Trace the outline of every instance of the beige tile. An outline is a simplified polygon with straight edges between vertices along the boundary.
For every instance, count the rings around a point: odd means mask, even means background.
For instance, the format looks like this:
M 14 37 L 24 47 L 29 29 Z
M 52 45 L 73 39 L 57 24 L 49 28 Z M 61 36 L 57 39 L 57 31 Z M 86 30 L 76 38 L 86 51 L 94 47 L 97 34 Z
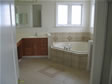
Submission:
M 71 66 L 71 61 L 72 63 L 71 58 L 71 53 L 68 52 L 64 52 L 64 57 L 63 55 L 64 59 L 64 65 L 67 66 Z
M 72 54 L 72 67 L 75 68 L 79 69 L 79 61 L 80 59 L 78 58 L 80 57 L 75 54 Z
M 49 61 L 51 60 L 45 59 L 39 59 L 37 58 L 33 59 L 29 58 L 25 58 L 19 63 L 20 67 L 20 79 L 23 80 L 24 80 L 24 84 L 89 84 L 89 73 L 82 70 L 79 70 L 68 67 L 61 64 L 60 64 L 53 62 Z M 44 72 L 46 72 L 50 74 L 51 74 L 55 75 L 51 77 L 46 74 L 45 74 L 39 71 L 42 71 L 44 68 Z
M 91 34 L 88 32 L 54 32 L 56 33 L 51 33 L 53 41 L 56 42 L 68 42 L 81 41 L 87 41 L 91 39 Z

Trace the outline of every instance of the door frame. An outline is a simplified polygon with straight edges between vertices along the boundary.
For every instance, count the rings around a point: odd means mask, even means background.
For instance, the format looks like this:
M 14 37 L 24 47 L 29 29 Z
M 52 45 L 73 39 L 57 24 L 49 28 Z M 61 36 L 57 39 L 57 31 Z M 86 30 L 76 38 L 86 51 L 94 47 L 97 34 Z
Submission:
M 0 0 L 0 13 L 2 10 L 3 14 L 2 12 L 1 17 L 2 17 L 4 18 L 0 18 L 1 21 L 3 19 L 4 20 L 0 25 L 0 42 L 1 40 L 0 45 L 0 53 L 1 51 L 0 56 L 0 75 L 1 73 L 0 78 L 0 84 L 3 83 L 19 84 L 18 83 L 19 73 L 18 69 L 19 71 L 18 66 L 19 68 L 18 64 L 17 55 L 16 40 L 16 26 L 14 25 L 12 25 L 12 19 L 14 20 L 11 15 L 13 14 L 11 13 L 16 11 L 12 8 L 11 9 L 11 4 L 13 8 L 15 4 L 14 1 L 15 0 Z M 1 6 L 5 6 L 6 4 L 8 8 L 4 9 L 7 10 L 5 9 L 9 10 L 9 15 L 7 16 L 11 19 L 9 19 L 10 23 L 10 25 L 3 24 L 5 23 L 4 16 L 5 18 L 6 11 L 4 14 L 3 9 L 4 8 Z M 6 46 L 9 45 L 11 46 Z M 1 46 L 2 44 L 2 48 Z M 11 38 L 8 38 L 9 37 Z M 3 51 L 5 52 L 2 52 Z
M 112 13 L 112 1 L 110 2 L 109 0 L 108 5 L 108 10 L 107 23 L 106 36 L 105 47 L 104 58 L 102 72 L 101 84 L 111 84 L 112 82 L 112 34 L 111 36 L 112 30 L 112 23 L 111 25 L 112 19 L 112 15 L 111 17 Z
M 96 0 L 95 3 L 95 19 L 94 30 L 94 34 L 93 41 L 94 39 L 93 44 L 93 50 L 92 65 L 91 76 L 90 80 L 90 84 L 101 84 L 102 67 L 103 65 L 104 53 L 106 34 L 107 19 L 107 9 L 108 7 L 107 0 Z

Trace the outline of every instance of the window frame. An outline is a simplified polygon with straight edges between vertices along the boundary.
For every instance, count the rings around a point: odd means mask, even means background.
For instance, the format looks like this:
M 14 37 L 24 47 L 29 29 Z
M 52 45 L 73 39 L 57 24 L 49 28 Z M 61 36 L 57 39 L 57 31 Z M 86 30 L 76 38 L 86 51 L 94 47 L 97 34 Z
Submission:
M 60 2 L 56 3 L 56 27 L 82 27 L 83 25 L 83 9 L 84 11 L 83 7 L 83 3 L 79 2 L 73 2 L 75 3 L 71 2 L 61 2 L 59 3 Z M 62 24 L 58 24 L 58 5 L 67 5 L 68 7 L 68 20 L 66 25 Z M 74 6 L 75 5 L 80 5 L 81 7 L 81 24 L 77 25 L 79 24 L 72 24 L 72 6 Z M 69 17 L 70 17 L 70 18 L 69 19 Z
M 90 20 L 91 18 L 90 22 L 91 20 L 90 24 L 90 26 L 93 30 L 94 27 L 94 23 L 95 13 L 95 6 L 96 5 L 92 4 L 91 11 L 91 15 Z

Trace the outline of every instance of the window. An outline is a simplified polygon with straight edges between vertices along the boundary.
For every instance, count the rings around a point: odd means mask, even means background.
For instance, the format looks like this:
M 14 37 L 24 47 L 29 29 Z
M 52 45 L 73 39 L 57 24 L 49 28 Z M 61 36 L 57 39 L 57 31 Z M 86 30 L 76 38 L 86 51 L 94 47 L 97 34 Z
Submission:
M 67 24 L 68 18 L 68 6 L 66 5 L 58 5 L 58 24 Z
M 81 23 L 81 6 L 80 5 L 74 6 L 76 5 L 72 6 L 72 24 L 75 24 L 80 25 Z
M 81 26 L 82 22 L 82 5 L 80 4 L 57 4 L 57 16 L 56 20 L 57 18 L 56 25 L 57 26 Z

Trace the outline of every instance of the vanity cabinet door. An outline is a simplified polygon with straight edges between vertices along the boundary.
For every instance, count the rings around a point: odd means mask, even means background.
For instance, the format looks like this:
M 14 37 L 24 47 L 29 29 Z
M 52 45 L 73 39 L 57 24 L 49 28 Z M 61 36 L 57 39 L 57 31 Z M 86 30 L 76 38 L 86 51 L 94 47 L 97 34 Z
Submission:
M 41 46 L 40 44 L 41 48 L 40 46 L 41 55 L 48 55 L 48 39 L 46 38 L 42 38 L 41 41 Z
M 36 45 L 35 51 L 35 55 L 39 56 L 43 56 L 48 55 L 48 39 L 46 38 L 37 38 L 36 42 L 35 46 Z
M 34 52 L 34 56 L 38 56 L 38 48 L 39 42 L 37 38 L 35 38 L 35 41 L 33 46 Z
M 34 48 L 35 38 L 27 38 L 23 39 L 23 55 L 26 56 L 33 56 L 34 54 Z

